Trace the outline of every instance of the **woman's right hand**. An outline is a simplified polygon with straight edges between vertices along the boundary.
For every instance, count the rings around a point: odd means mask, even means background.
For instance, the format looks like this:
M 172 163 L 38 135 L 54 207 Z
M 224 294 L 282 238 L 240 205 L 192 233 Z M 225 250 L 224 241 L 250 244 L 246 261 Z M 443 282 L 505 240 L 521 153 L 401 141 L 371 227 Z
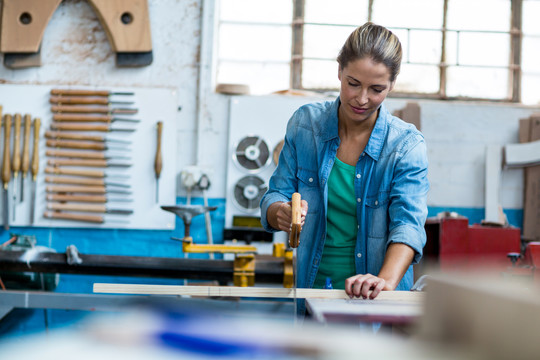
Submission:
M 290 233 L 292 226 L 292 210 L 291 201 L 287 202 L 277 202 L 273 204 L 268 208 L 267 217 L 270 225 L 276 229 Z M 308 204 L 306 200 L 301 200 L 301 226 L 303 227 L 308 209 Z

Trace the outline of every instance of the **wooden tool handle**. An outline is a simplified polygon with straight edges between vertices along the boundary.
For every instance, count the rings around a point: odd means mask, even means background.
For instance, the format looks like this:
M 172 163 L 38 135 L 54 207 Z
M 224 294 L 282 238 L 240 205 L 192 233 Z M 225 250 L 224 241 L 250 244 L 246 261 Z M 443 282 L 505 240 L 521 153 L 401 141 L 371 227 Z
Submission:
M 51 193 L 82 193 L 103 194 L 107 193 L 104 186 L 76 186 L 62 185 L 60 186 L 46 186 L 46 192 Z
M 79 96 L 97 96 L 108 97 L 110 94 L 110 92 L 106 90 L 96 90 L 74 89 L 52 89 L 50 92 L 51 95 L 56 95 Z
M 23 146 L 22 165 L 22 172 L 24 178 L 29 169 L 30 165 L 29 150 L 31 127 L 31 115 L 27 113 L 24 117 L 24 142 Z
M 56 130 L 80 131 L 99 131 L 106 132 L 110 131 L 109 125 L 105 125 L 83 124 L 77 124 L 61 123 L 61 124 L 53 122 L 50 126 L 51 126 L 51 129 Z
M 73 169 L 57 168 L 47 167 L 45 170 L 46 173 L 60 175 L 67 175 L 80 176 L 91 177 L 104 178 L 106 174 L 102 171 L 94 170 L 85 170 Z
M 90 212 L 105 213 L 106 209 L 105 205 L 91 204 L 84 204 L 62 203 L 47 203 L 47 210 L 64 210 L 73 211 Z
M 108 147 L 103 143 L 98 143 L 84 142 L 64 140 L 47 140 L 46 143 L 47 147 L 64 148 L 78 149 L 99 150 L 104 150 Z
M 105 137 L 100 135 L 93 135 L 74 133 L 68 133 L 61 131 L 46 131 L 45 133 L 45 137 L 51 139 L 58 139 L 81 140 L 103 142 L 105 141 Z
M 107 201 L 107 197 L 103 195 L 69 195 L 53 193 L 45 195 L 48 201 L 61 201 L 68 202 L 70 201 L 77 202 L 104 203 L 108 202 Z
M 33 153 L 31 167 L 32 175 L 34 183 L 36 181 L 39 168 L 39 138 L 41 122 L 40 118 L 35 118 L 34 123 L 34 130 L 33 149 Z
M 82 185 L 101 186 L 105 186 L 105 182 L 101 179 L 83 178 L 60 177 L 45 177 L 45 182 L 49 183 L 62 184 L 75 184 Z
M 100 223 L 104 223 L 104 217 L 97 215 L 93 215 L 66 213 L 59 212 L 53 211 L 47 211 L 43 214 L 45 218 L 57 219 L 70 220 L 85 222 Z
M 17 177 L 20 170 L 21 165 L 20 142 L 20 137 L 22 117 L 21 114 L 16 113 L 14 117 L 14 142 L 13 146 L 12 167 L 15 179 Z
M 70 96 L 50 96 L 50 104 L 89 104 L 108 105 L 110 100 L 106 97 L 86 97 L 78 96 L 74 97 Z
M 51 105 L 51 112 L 62 113 L 103 113 L 107 114 L 112 112 L 113 109 L 108 106 L 97 106 L 75 105 Z
M 12 116 L 7 113 L 4 117 L 4 151 L 2 173 L 2 178 L 4 189 L 7 189 L 11 176 L 10 151 L 11 124 L 12 120 Z
M 61 122 L 66 121 L 91 122 L 111 122 L 113 119 L 113 117 L 109 115 L 81 114 L 69 114 L 57 113 L 53 115 L 53 120 Z
M 107 160 L 84 159 L 49 159 L 47 164 L 51 166 L 70 166 L 91 167 L 107 167 Z
M 157 179 L 159 179 L 162 169 L 162 163 L 161 144 L 162 136 L 163 122 L 158 120 L 157 125 L 157 140 L 156 151 L 154 167 L 155 171 L 155 175 Z
M 299 244 L 299 237 L 301 229 L 301 194 L 297 193 L 293 193 L 291 201 L 292 215 L 292 226 L 290 235 L 289 240 L 289 245 L 293 248 L 297 248 Z
M 81 159 L 97 159 L 106 160 L 105 152 L 93 151 L 86 152 L 80 151 L 60 150 L 56 149 L 46 149 L 46 155 L 52 157 L 76 158 Z

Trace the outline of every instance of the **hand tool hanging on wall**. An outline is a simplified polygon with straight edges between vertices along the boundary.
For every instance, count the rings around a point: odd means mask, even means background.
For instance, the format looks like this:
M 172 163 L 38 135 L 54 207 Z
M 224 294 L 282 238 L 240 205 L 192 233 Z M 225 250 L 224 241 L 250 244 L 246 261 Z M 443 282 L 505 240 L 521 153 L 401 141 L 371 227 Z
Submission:
M 83 222 L 100 223 L 104 222 L 104 216 L 94 215 L 82 214 L 66 213 L 55 211 L 47 211 L 43 214 L 45 218 L 54 219 L 70 220 Z
M 4 229 L 9 231 L 9 193 L 8 189 L 11 176 L 10 151 L 11 124 L 12 120 L 12 116 L 7 113 L 4 117 L 4 151 L 2 171 L 3 193 L 3 212 Z
M 47 210 L 59 210 L 74 211 L 87 212 L 102 213 L 120 215 L 129 215 L 133 214 L 133 210 L 127 209 L 112 209 L 102 205 L 95 204 L 91 205 L 87 204 L 79 204 L 63 203 L 53 202 L 47 204 Z
M 34 223 L 35 217 L 36 189 L 37 185 L 37 177 L 39 170 L 39 136 L 40 132 L 41 122 L 40 118 L 34 118 L 33 148 L 33 152 L 31 165 L 32 181 L 32 192 L 31 196 L 30 217 L 30 222 L 31 226 Z
M 125 151 L 129 151 L 130 149 L 124 146 L 116 146 L 112 147 L 108 146 L 105 142 L 89 142 L 74 140 L 46 140 L 46 146 L 54 148 L 63 148 L 76 149 L 91 150 L 102 151 L 106 150 Z
M 89 96 L 108 97 L 116 95 L 123 96 L 132 96 L 135 94 L 132 92 L 112 92 L 108 90 L 99 90 L 77 89 L 61 89 L 55 88 L 50 91 L 50 95 L 67 96 Z
M 133 200 L 129 198 L 110 198 L 106 195 L 92 194 L 85 195 L 79 194 L 68 194 L 54 193 L 46 194 L 46 200 L 50 201 L 71 202 L 97 203 L 118 202 L 132 202 Z
M 111 138 L 101 135 L 97 135 L 74 133 L 69 133 L 61 131 L 45 131 L 45 137 L 51 139 L 60 139 L 79 140 L 101 142 L 106 142 L 124 144 L 131 144 L 131 141 L 123 140 L 119 139 Z
M 136 114 L 139 110 L 135 108 L 123 108 L 106 106 L 102 106 L 96 105 L 97 106 L 87 105 L 51 105 L 51 111 L 55 113 L 92 113 L 115 114 Z
M 106 97 L 100 97 L 92 96 L 94 97 L 80 96 L 51 96 L 49 100 L 51 104 L 55 104 L 62 105 L 60 104 L 87 105 L 130 105 L 135 102 L 129 101 L 113 101 Z
M 13 181 L 12 208 L 13 217 L 13 221 L 17 220 L 16 219 L 15 211 L 17 202 L 17 187 L 18 177 L 20 169 L 21 164 L 20 151 L 20 134 L 22 117 L 21 114 L 15 114 L 14 119 L 14 137 L 13 150 L 12 161 Z
M 128 128 L 113 128 L 108 125 L 81 124 L 61 123 L 57 123 L 53 122 L 50 126 L 53 130 L 81 131 L 90 131 L 109 132 L 113 131 L 126 132 L 134 132 L 136 129 Z
M 110 115 L 90 114 L 73 114 L 57 113 L 53 115 L 53 120 L 61 122 L 65 121 L 78 122 L 105 122 L 110 123 L 115 121 L 132 122 L 140 122 L 139 119 L 126 118 L 122 118 L 116 117 Z
M 88 185 L 95 186 L 105 186 L 103 187 L 113 186 L 126 188 L 130 188 L 131 185 L 124 183 L 106 182 L 102 179 L 92 178 L 82 178 L 76 177 L 78 178 L 68 177 L 45 177 L 45 182 L 49 183 L 60 184 Z
M 107 160 L 91 159 L 50 159 L 47 161 L 47 165 L 52 166 L 66 166 L 89 167 L 97 167 L 101 168 L 108 167 L 131 167 L 132 165 L 128 163 L 112 162 Z
M 107 174 L 103 171 L 95 170 L 85 170 L 65 168 L 54 167 L 47 167 L 45 170 L 46 173 L 58 175 L 67 175 L 88 177 L 95 178 L 104 178 L 108 177 L 111 178 L 126 179 L 130 177 L 128 175 L 114 174 Z
M 156 203 L 159 203 L 159 180 L 162 168 L 162 163 L 161 144 L 162 136 L 163 122 L 158 120 L 157 125 L 157 135 L 156 152 L 154 164 L 154 169 L 156 180 Z
M 66 150 L 50 149 L 45 151 L 46 156 L 60 158 L 86 159 L 105 160 L 130 160 L 131 158 L 127 156 L 109 155 L 109 153 L 105 151 L 76 151 Z
M 121 189 L 107 188 L 104 186 L 79 186 L 73 185 L 75 186 L 65 185 L 60 185 L 56 186 L 46 186 L 45 189 L 47 193 L 73 193 L 96 194 L 100 194 L 113 193 L 118 194 L 129 195 L 133 193 L 128 190 Z
M 21 181 L 21 191 L 20 202 L 24 202 L 24 195 L 25 183 L 26 177 L 30 167 L 29 146 L 30 142 L 31 122 L 31 115 L 27 113 L 24 117 L 24 127 L 23 150 L 22 159 L 21 174 L 22 172 Z

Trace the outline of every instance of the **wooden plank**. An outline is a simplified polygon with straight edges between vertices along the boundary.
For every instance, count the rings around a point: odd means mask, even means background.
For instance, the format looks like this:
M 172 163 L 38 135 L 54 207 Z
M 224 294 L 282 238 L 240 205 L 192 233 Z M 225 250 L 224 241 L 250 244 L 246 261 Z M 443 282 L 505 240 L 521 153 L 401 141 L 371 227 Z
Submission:
M 133 284 L 94 283 L 93 288 L 94 293 L 136 294 L 157 295 L 186 295 L 208 297 L 250 297 L 273 298 L 294 298 L 294 290 L 286 288 L 252 287 L 218 286 L 190 286 Z M 310 289 L 300 288 L 296 290 L 296 298 L 350 299 L 344 290 L 316 289 Z M 423 302 L 424 294 L 420 292 L 400 291 L 382 291 L 374 301 L 379 300 L 388 300 L 410 302 Z

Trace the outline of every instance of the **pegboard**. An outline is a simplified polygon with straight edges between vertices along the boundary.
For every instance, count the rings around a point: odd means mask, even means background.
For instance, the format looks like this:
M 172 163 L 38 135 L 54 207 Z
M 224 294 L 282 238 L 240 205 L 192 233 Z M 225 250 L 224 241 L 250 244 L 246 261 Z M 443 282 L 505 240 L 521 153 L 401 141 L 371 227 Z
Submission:
M 41 119 L 41 127 L 39 141 L 39 170 L 36 184 L 34 218 L 32 226 L 47 227 L 152 229 L 174 229 L 175 215 L 161 209 L 159 205 L 168 205 L 176 203 L 176 123 L 177 103 L 175 91 L 170 89 L 154 88 L 94 88 L 78 86 L 69 87 L 61 86 L 12 85 L 0 85 L 0 104 L 3 108 L 2 115 L 20 113 L 23 117 L 21 129 L 21 148 L 23 143 L 24 114 L 30 114 L 33 121 L 36 117 Z M 105 181 L 128 184 L 131 195 L 107 193 L 106 209 L 128 209 L 134 212 L 128 215 L 105 214 L 85 212 L 72 212 L 103 216 L 104 223 L 95 223 L 69 220 L 44 218 L 43 214 L 47 211 L 46 187 L 54 184 L 45 183 L 45 176 L 56 176 L 44 172 L 51 157 L 46 157 L 46 150 L 53 148 L 46 146 L 45 131 L 50 131 L 53 115 L 49 101 L 52 88 L 99 90 L 107 90 L 111 92 L 133 92 L 133 96 L 111 96 L 111 100 L 130 101 L 132 105 L 112 105 L 139 109 L 136 114 L 125 116 L 121 114 L 114 114 L 118 117 L 126 117 L 141 120 L 135 123 L 114 121 L 111 126 L 121 128 L 134 128 L 134 132 L 77 132 L 88 134 L 105 136 L 109 138 L 130 141 L 129 145 L 119 145 L 129 150 L 107 150 L 108 154 L 127 156 L 123 161 L 132 165 L 124 168 L 118 167 L 97 168 L 91 167 L 76 167 L 76 169 L 95 170 L 102 170 L 106 172 Z M 29 226 L 31 222 L 31 196 L 32 178 L 30 170 L 24 181 L 24 199 L 20 203 L 21 173 L 17 179 L 18 199 L 14 208 L 13 201 L 14 178 L 13 173 L 8 187 L 9 195 L 9 226 Z M 159 180 L 159 201 L 156 201 L 156 181 L 154 167 L 157 142 L 157 121 L 163 121 L 161 152 L 163 164 Z M 4 139 L 4 126 L 2 126 L 0 140 L 0 149 L 3 159 Z M 4 207 L 0 201 L 0 220 L 3 224 Z M 33 153 L 32 135 L 30 145 L 30 159 Z M 11 140 L 11 157 L 13 154 L 13 134 Z M 117 202 L 113 199 L 131 200 Z M 5 195 L 1 193 L 0 200 Z

